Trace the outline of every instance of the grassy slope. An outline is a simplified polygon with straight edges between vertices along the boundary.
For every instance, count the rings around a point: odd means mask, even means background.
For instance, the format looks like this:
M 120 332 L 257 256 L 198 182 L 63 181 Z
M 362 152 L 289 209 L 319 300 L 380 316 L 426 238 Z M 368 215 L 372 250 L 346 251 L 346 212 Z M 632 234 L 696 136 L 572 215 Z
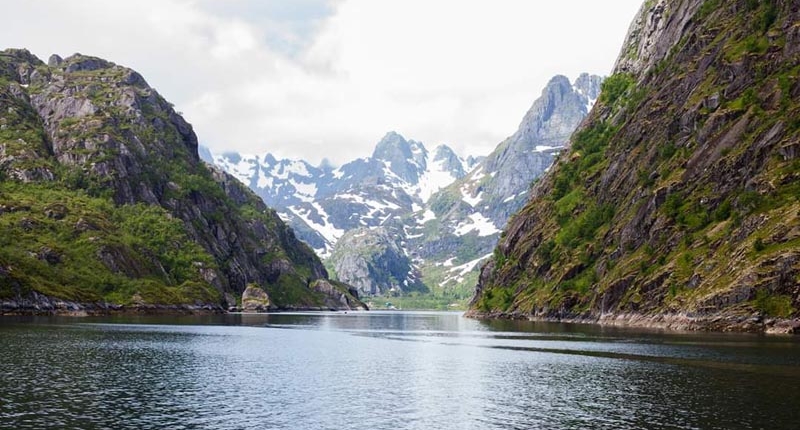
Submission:
M 162 208 L 140 204 L 116 206 L 108 199 L 90 196 L 83 192 L 46 184 L 21 184 L 3 181 L 0 185 L 0 201 L 7 211 L 0 216 L 0 266 L 9 271 L 0 283 L 0 298 L 10 298 L 33 290 L 46 295 L 79 302 L 107 302 L 130 305 L 135 295 L 141 302 L 162 304 L 199 303 L 220 303 L 220 293 L 202 279 L 197 267 L 216 268 L 211 256 L 186 236 L 181 222 L 170 217 Z M 109 269 L 100 258 L 105 253 L 119 265 L 118 271 Z M 48 262 L 47 255 L 53 256 Z

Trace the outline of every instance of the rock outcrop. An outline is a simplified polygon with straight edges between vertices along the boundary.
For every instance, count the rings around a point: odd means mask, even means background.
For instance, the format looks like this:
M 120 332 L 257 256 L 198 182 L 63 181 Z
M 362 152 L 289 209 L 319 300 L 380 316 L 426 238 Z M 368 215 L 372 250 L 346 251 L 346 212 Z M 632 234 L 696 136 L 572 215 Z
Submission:
M 126 306 L 151 305 L 207 304 L 222 309 L 232 305 L 225 297 L 238 296 L 251 281 L 267 289 L 275 307 L 321 307 L 328 297 L 309 287 L 315 280 L 327 278 L 327 272 L 311 249 L 296 239 L 293 232 L 247 188 L 226 173 L 208 166 L 198 158 L 198 140 L 191 126 L 137 72 L 102 59 L 77 54 L 67 58 L 53 57 L 47 65 L 25 50 L 0 51 L 0 207 L 9 208 L 0 212 L 3 235 L 0 247 L 0 298 L 23 304 L 32 293 L 80 303 L 113 303 Z
M 241 301 L 242 306 L 241 307 L 243 312 L 264 312 L 268 310 L 271 303 L 268 295 L 264 290 L 253 284 L 249 284 L 242 294 Z
M 311 289 L 325 295 L 326 299 L 324 306 L 329 309 L 350 310 L 368 310 L 367 306 L 359 300 L 359 293 L 356 288 L 331 280 L 319 279 L 311 284 Z
M 661 0 L 646 2 L 632 27 L 613 73 L 604 83 L 599 101 L 551 170 L 537 183 L 526 206 L 511 219 L 491 261 L 483 267 L 472 305 L 472 315 L 611 322 L 657 321 L 668 327 L 787 331 L 773 327 L 794 327 L 800 305 L 800 113 L 800 81 L 796 79 L 800 63 L 800 13 L 792 2 L 772 1 Z

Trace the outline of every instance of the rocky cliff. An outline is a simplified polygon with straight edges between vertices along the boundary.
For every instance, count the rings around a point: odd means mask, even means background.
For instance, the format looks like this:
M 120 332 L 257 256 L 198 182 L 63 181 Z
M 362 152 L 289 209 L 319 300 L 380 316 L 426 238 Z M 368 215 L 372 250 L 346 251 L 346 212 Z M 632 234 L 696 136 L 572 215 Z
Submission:
M 337 242 L 332 254 L 325 264 L 332 268 L 333 277 L 358 289 L 359 293 L 365 296 L 378 295 L 401 294 L 413 291 L 426 292 L 427 288 L 421 281 L 421 277 L 402 247 L 398 237 L 389 229 L 382 227 L 353 229 L 347 232 Z
M 550 172 L 534 187 L 530 202 L 510 220 L 490 262 L 483 267 L 472 305 L 471 315 L 564 319 L 645 324 L 669 327 L 783 331 L 796 330 L 800 296 L 800 82 L 800 13 L 793 1 L 656 0 L 646 2 L 632 26 L 612 76 L 604 82 L 600 99 L 581 128 L 572 137 L 570 150 L 563 152 Z
M 502 142 L 469 173 L 432 196 L 417 217 L 417 225 L 410 224 L 407 229 L 408 247 L 420 266 L 427 282 L 433 287 L 447 291 L 458 299 L 470 297 L 480 264 L 489 257 L 509 216 L 519 210 L 527 200 L 532 183 L 548 170 L 556 157 L 566 146 L 572 133 L 585 117 L 598 97 L 602 77 L 582 73 L 574 82 L 560 75 L 551 79 L 521 121 L 516 132 Z
M 323 307 L 340 299 L 311 288 L 314 282 L 328 275 L 313 251 L 295 238 L 293 232 L 247 188 L 227 174 L 199 160 L 197 138 L 190 125 L 137 72 L 101 59 L 77 54 L 65 59 L 53 55 L 47 65 L 23 49 L 0 51 L 0 232 L 0 299 L 5 310 L 63 307 L 95 309 L 123 306 L 175 306 L 217 308 L 235 305 L 248 282 L 258 285 L 268 292 L 274 307 Z

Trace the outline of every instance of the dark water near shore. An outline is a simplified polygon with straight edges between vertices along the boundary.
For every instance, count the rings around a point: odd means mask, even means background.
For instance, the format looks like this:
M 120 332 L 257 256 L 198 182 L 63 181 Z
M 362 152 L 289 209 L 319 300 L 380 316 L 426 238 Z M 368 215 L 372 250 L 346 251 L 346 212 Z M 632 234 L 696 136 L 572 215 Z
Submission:
M 179 317 L 57 318 L 0 318 L 0 428 L 30 429 L 53 428 L 99 428 L 350 429 L 797 429 L 800 424 L 800 340 L 794 337 L 714 334 L 678 334 L 577 325 L 504 321 L 482 322 L 465 319 L 454 313 L 370 312 Z

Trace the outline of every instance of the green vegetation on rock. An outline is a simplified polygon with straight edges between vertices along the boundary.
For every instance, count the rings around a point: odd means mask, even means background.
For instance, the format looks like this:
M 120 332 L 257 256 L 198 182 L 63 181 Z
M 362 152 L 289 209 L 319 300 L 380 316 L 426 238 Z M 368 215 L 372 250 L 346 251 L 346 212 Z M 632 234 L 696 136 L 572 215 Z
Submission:
M 197 156 L 197 138 L 189 124 L 134 71 L 94 57 L 77 54 L 64 60 L 54 56 L 48 66 L 25 50 L 0 51 L 0 264 L 0 299 L 9 311 L 53 310 L 51 299 L 75 302 L 68 306 L 143 305 L 198 305 L 218 309 L 234 305 L 247 283 L 257 283 L 267 290 L 275 307 L 344 307 L 359 305 L 357 299 L 341 302 L 342 292 L 311 287 L 313 282 L 328 277 L 323 266 L 310 249 L 295 238 L 292 231 L 248 189 L 228 175 L 206 166 Z
M 760 321 L 759 317 L 797 318 L 800 307 L 800 143 L 800 83 L 800 32 L 795 31 L 796 14 L 786 2 L 740 0 L 734 2 L 690 1 L 678 8 L 678 1 L 667 1 L 663 9 L 644 10 L 643 15 L 684 13 L 688 16 L 672 16 L 657 40 L 635 40 L 625 46 L 660 46 L 633 56 L 621 56 L 616 73 L 605 81 L 599 101 L 587 122 L 572 136 L 572 146 L 534 189 L 532 201 L 512 219 L 491 263 L 486 266 L 471 306 L 476 312 L 560 318 L 599 318 L 604 315 L 633 314 L 645 315 L 688 314 L 701 318 L 731 321 L 748 330 L 743 321 Z M 651 34 L 639 28 L 634 37 Z
M 0 287 L 0 295 L 6 299 L 34 290 L 45 295 L 81 302 L 109 302 L 130 305 L 136 296 L 141 302 L 165 304 L 194 303 L 219 303 L 221 294 L 209 286 L 202 278 L 200 269 L 215 269 L 216 265 L 210 255 L 187 237 L 180 221 L 167 216 L 163 208 L 141 204 L 117 206 L 108 200 L 43 184 L 22 184 L 5 182 L 0 184 L 0 199 L 2 206 L 0 220 L 0 265 L 6 272 Z

